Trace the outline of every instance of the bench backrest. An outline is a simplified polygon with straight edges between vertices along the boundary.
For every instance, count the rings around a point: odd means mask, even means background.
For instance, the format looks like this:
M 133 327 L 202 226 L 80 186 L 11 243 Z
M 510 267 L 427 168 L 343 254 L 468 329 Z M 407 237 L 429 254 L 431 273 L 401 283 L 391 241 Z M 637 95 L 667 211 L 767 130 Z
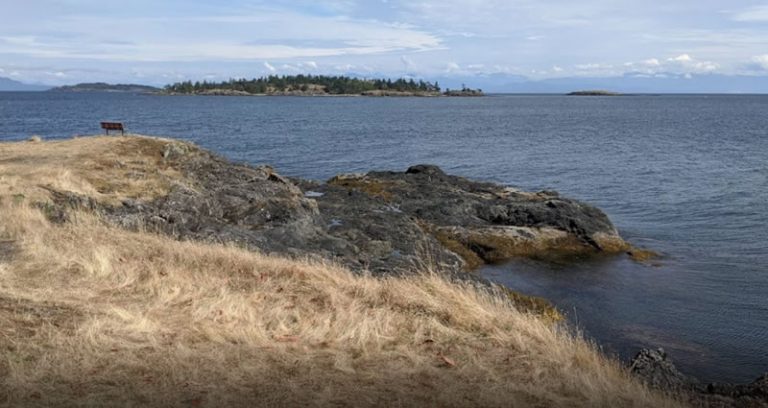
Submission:
M 101 128 L 107 130 L 118 130 L 123 131 L 124 129 L 123 124 L 119 122 L 101 122 Z

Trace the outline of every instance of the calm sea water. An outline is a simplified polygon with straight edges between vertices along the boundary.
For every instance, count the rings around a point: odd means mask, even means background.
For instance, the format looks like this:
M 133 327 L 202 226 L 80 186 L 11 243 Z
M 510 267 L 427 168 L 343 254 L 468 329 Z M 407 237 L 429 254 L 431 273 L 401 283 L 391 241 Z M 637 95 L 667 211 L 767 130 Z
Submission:
M 555 189 L 603 208 L 611 217 L 623 235 L 634 243 L 664 253 L 658 266 L 645 266 L 620 258 L 562 264 L 522 261 L 488 267 L 481 272 L 487 277 L 521 291 L 550 298 L 590 337 L 596 339 L 605 351 L 626 359 L 643 346 L 663 346 L 678 362 L 683 371 L 707 381 L 748 381 L 768 370 L 768 96 L 641 96 L 610 98 L 588 98 L 549 96 L 499 96 L 483 98 L 412 98 L 168 97 L 110 94 L 0 93 L 0 140 L 24 139 L 35 133 L 51 139 L 98 133 L 99 120 L 124 121 L 131 132 L 185 138 L 241 162 L 273 164 L 282 174 L 324 180 L 338 173 L 403 168 L 416 163 L 436 163 L 451 173 L 532 189 Z

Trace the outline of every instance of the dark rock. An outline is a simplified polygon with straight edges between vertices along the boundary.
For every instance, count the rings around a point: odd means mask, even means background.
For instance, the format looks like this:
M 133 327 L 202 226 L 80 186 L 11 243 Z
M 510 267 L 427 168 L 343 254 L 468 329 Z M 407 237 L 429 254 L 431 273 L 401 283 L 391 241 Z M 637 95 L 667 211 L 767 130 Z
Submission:
M 433 165 L 416 165 L 411 167 L 406 170 L 406 174 L 419 174 L 434 175 L 443 176 L 447 175 L 437 166 Z
M 594 207 L 559 196 L 553 192 L 527 193 L 490 183 L 477 182 L 447 174 L 436 166 L 424 164 L 411 167 L 404 172 L 373 172 L 366 174 L 340 175 L 325 183 L 289 179 L 278 174 L 269 166 L 254 167 L 236 164 L 186 143 L 173 141 L 166 144 L 157 152 L 164 166 L 175 168 L 183 175 L 183 181 L 174 185 L 166 196 L 147 202 L 127 199 L 117 206 L 101 205 L 93 199 L 66 192 L 52 191 L 53 203 L 47 210 L 51 219 L 65 223 L 71 209 L 86 209 L 100 213 L 116 224 L 128 228 L 146 228 L 184 239 L 218 242 L 232 242 L 268 253 L 322 257 L 338 261 L 356 270 L 365 269 L 377 274 L 400 273 L 424 267 L 456 272 L 518 255 L 538 255 L 560 250 L 567 252 L 592 252 L 611 251 L 625 245 L 606 215 Z
M 695 378 L 687 376 L 678 371 L 663 349 L 653 350 L 643 348 L 630 363 L 630 371 L 651 387 L 678 396 L 682 396 L 695 406 L 708 407 L 768 407 L 768 373 L 749 384 L 727 384 L 721 383 L 701 384 Z
M 322 257 L 338 261 L 356 270 L 369 270 L 376 274 L 391 274 L 426 268 L 456 272 L 519 255 L 539 255 L 559 250 L 567 252 L 600 252 L 625 245 L 606 215 L 594 207 L 559 196 L 553 192 L 529 193 L 449 175 L 436 166 L 423 164 L 410 167 L 404 172 L 376 172 L 338 176 L 325 183 L 285 178 L 267 166 L 254 167 L 236 164 L 189 144 L 173 141 L 157 152 L 164 166 L 172 167 L 183 173 L 184 181 L 173 186 L 169 194 L 149 202 L 127 199 L 117 206 L 103 206 L 91 198 L 52 190 L 53 204 L 47 211 L 53 221 L 66 222 L 71 209 L 86 209 L 100 213 L 117 225 L 127 228 L 146 228 L 184 239 L 218 242 L 232 242 L 268 253 Z
M 631 372 L 642 379 L 651 387 L 677 393 L 684 390 L 692 389 L 697 381 L 682 374 L 668 358 L 664 350 L 660 348 L 656 350 L 643 349 L 635 356 L 631 363 L 630 368 Z

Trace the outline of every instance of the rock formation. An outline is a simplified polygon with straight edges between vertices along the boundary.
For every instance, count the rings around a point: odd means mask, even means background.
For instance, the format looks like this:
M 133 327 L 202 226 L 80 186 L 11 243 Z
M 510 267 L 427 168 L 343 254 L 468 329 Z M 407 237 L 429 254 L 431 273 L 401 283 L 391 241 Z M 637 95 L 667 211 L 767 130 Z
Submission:
M 702 384 L 697 379 L 685 375 L 678 371 L 663 349 L 642 349 L 630 363 L 630 371 L 643 380 L 651 387 L 676 395 L 686 396 L 694 406 L 711 407 L 768 407 L 768 373 L 749 384 L 726 384 L 720 383 Z
M 118 207 L 105 207 L 100 210 L 112 221 L 125 227 L 154 229 L 180 238 L 233 243 L 269 253 L 298 256 L 315 256 L 338 261 L 357 270 L 368 270 L 375 274 L 395 273 L 421 266 L 438 266 L 442 270 L 460 271 L 518 256 L 543 256 L 626 251 L 628 247 L 604 213 L 596 208 L 551 192 L 529 193 L 490 183 L 478 182 L 446 174 L 436 166 L 418 165 L 401 172 L 373 172 L 363 175 L 339 175 L 326 183 L 286 179 L 267 166 L 254 167 L 236 164 L 185 143 L 171 142 L 158 152 L 166 165 L 178 168 L 188 181 L 173 186 L 167 195 L 149 202 L 126 200 Z M 66 195 L 60 202 L 95 208 L 95 204 Z

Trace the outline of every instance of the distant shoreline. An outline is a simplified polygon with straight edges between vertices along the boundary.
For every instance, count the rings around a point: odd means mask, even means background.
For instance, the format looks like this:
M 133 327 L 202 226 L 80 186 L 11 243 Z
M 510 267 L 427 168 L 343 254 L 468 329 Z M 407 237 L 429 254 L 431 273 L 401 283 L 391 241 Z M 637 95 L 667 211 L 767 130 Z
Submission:
M 583 90 L 581 91 L 577 91 L 571 92 L 566 94 L 566 96 L 622 96 L 623 94 L 616 92 L 604 90 Z
M 51 89 L 50 92 L 112 92 L 171 95 L 238 96 L 360 96 L 385 97 L 435 97 L 439 96 L 458 97 L 475 97 L 484 96 L 483 90 L 469 88 L 464 85 L 459 89 L 442 89 L 437 82 L 401 78 L 396 80 L 386 79 L 365 79 L 342 76 L 304 75 L 280 76 L 271 76 L 249 79 L 232 79 L 221 82 L 198 82 L 186 81 L 169 84 L 161 88 L 151 86 L 132 84 L 85 83 L 69 86 L 63 86 Z

